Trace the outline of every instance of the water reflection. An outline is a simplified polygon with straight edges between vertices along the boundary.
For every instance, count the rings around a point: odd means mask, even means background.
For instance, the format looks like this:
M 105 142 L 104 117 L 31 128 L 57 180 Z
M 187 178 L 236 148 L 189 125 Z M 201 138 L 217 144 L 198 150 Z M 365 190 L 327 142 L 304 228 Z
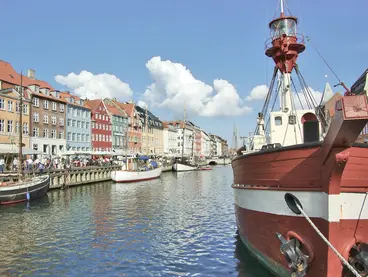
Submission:
M 2 251 L 0 253 L 0 276 L 217 276 L 264 277 L 269 275 L 259 269 L 257 263 L 247 255 L 238 238 L 234 236 L 236 230 L 233 209 L 233 196 L 230 186 L 232 179 L 231 168 L 219 166 L 210 171 L 175 173 L 166 173 L 159 179 L 153 181 L 130 184 L 116 184 L 106 183 L 49 192 L 47 201 L 32 202 L 28 210 L 24 204 L 13 207 L 0 208 L 0 216 L 4 224 L 0 225 Z

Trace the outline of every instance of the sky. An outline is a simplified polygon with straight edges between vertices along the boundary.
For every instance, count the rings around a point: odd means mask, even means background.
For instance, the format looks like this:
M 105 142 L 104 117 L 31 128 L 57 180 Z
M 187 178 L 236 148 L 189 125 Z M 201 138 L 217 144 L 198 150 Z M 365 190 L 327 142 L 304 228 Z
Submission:
M 31 1 L 15 0 L 1 0 L 3 29 L 0 47 L 1 59 L 11 63 L 16 70 L 25 72 L 30 68 L 36 70 L 36 79 L 45 80 L 59 90 L 68 90 L 82 97 L 95 98 L 114 97 L 122 101 L 132 100 L 146 106 L 162 120 L 182 119 L 185 106 L 187 110 L 187 118 L 208 132 L 216 134 L 226 139 L 231 147 L 234 124 L 238 127 L 240 136 L 244 136 L 255 129 L 257 113 L 261 110 L 273 70 L 273 61 L 264 54 L 264 43 L 270 34 L 267 23 L 280 13 L 277 9 L 278 0 L 259 0 L 255 1 L 239 0 L 155 0 L 106 0 L 102 1 L 88 0 L 35 0 Z M 368 66 L 368 38 L 366 31 L 366 12 L 368 5 L 367 0 L 356 0 L 351 2 L 331 0 L 318 1 L 287 0 L 287 5 L 292 14 L 299 18 L 298 32 L 310 38 L 310 42 L 306 42 L 306 51 L 299 56 L 298 63 L 302 74 L 318 100 L 327 80 L 332 86 L 338 82 L 311 44 L 312 43 L 341 79 L 349 86 L 359 77 Z M 342 88 L 334 88 L 335 93 Z

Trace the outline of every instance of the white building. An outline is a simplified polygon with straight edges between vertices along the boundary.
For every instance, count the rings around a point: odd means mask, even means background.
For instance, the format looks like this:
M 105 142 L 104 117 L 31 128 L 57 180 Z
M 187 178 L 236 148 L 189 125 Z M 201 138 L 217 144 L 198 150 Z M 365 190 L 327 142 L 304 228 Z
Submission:
M 208 134 L 201 130 L 201 145 L 202 153 L 200 153 L 206 157 L 210 157 L 211 155 L 211 140 Z
M 178 154 L 178 130 L 174 126 L 170 124 L 164 123 L 163 136 L 163 150 L 164 154 Z

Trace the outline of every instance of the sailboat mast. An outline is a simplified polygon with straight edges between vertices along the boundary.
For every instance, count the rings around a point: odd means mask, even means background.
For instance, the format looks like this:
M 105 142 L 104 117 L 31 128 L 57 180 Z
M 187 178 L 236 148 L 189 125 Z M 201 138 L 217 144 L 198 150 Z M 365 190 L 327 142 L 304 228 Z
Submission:
M 18 177 L 20 181 L 22 177 L 22 138 L 23 126 L 22 122 L 23 112 L 23 90 L 22 77 L 22 73 L 21 71 L 20 84 L 20 91 L 19 104 L 20 112 L 18 128 L 19 135 L 19 139 L 18 158 Z
M 184 123 L 183 128 L 183 137 L 182 152 L 182 160 L 183 162 L 184 152 L 185 146 L 184 148 L 185 142 L 185 137 L 186 121 L 186 103 L 184 103 L 184 120 L 183 125 Z
M 146 137 L 146 151 L 147 151 L 146 153 L 148 156 L 149 152 L 149 145 L 148 140 L 149 142 L 148 127 L 148 105 L 146 105 L 145 116 Z
M 280 0 L 280 5 L 281 13 L 281 17 L 284 16 L 284 0 Z

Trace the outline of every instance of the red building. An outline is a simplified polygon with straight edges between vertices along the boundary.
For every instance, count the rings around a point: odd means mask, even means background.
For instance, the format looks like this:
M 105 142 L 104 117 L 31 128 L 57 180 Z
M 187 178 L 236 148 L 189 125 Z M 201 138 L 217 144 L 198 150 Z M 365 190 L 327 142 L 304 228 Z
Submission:
M 92 145 L 92 151 L 97 151 L 112 152 L 112 128 L 111 123 L 108 112 L 106 110 L 102 100 L 100 98 L 95 100 L 86 100 L 86 104 L 91 110 L 91 115 Z

